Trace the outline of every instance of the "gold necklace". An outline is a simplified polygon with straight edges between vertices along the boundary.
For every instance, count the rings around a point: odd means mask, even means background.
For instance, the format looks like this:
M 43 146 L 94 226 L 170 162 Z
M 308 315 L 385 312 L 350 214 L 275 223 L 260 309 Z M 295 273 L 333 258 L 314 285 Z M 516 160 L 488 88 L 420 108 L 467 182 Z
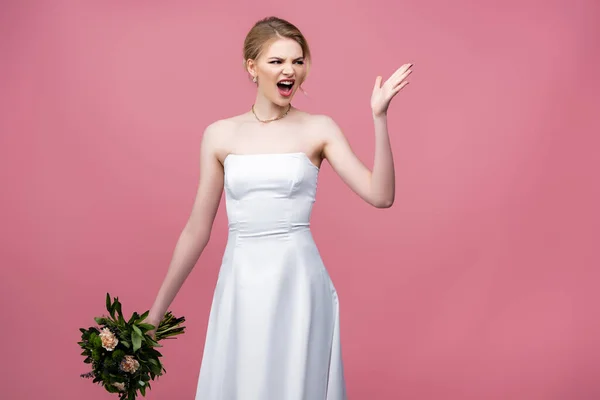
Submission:
M 261 120 L 256 114 L 254 109 L 254 105 L 252 105 L 252 112 L 257 120 L 260 122 L 265 123 L 267 123 L 275 121 L 281 119 L 287 115 L 291 109 L 291 104 L 289 104 L 288 109 L 281 115 L 277 117 L 270 119 L 265 120 Z

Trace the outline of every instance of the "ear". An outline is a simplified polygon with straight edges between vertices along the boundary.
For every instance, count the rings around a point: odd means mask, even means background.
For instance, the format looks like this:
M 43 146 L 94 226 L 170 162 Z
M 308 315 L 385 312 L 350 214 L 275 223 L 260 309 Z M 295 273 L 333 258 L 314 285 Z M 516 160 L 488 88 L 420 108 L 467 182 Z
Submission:
M 257 75 L 256 66 L 254 60 L 253 60 L 250 59 L 245 61 L 245 64 L 247 72 L 249 73 L 251 78 L 256 76 Z

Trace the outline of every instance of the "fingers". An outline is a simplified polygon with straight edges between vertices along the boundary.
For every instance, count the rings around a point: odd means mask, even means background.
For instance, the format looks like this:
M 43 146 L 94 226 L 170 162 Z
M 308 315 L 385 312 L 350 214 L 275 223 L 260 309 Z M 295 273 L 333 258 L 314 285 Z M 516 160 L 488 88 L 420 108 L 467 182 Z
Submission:
M 410 63 L 411 64 L 406 64 L 399 68 L 389 79 L 387 83 L 389 84 L 391 90 L 397 93 L 396 89 L 400 89 L 405 86 L 404 84 L 405 80 L 413 71 L 409 68 L 414 64 Z M 399 85 L 402 86 L 403 87 L 399 87 Z
M 403 82 L 412 72 L 412 70 L 410 69 L 406 71 L 403 74 L 396 78 L 393 82 L 393 86 L 395 87 L 399 84 L 403 83 Z
M 374 89 L 378 89 L 381 88 L 382 76 L 377 76 L 376 80 L 375 81 Z
M 399 76 L 404 74 L 415 64 L 411 63 L 408 63 L 403 65 L 399 68 L 391 75 L 390 79 L 395 79 Z
M 409 63 L 403 65 L 394 72 L 384 84 L 386 86 L 391 87 L 392 90 L 394 90 L 412 73 L 412 69 L 409 69 L 415 64 Z M 379 75 L 375 83 L 375 87 L 378 88 L 381 86 L 381 78 Z
M 399 85 L 394 88 L 393 87 L 392 94 L 394 95 L 396 94 L 403 88 L 410 83 L 408 82 L 410 81 L 404 81 Z
M 413 63 L 406 63 L 396 70 L 384 84 L 387 88 L 391 89 L 391 93 L 395 94 L 405 87 L 409 82 L 404 80 L 412 73 L 412 69 Z M 382 84 L 382 76 L 377 76 L 374 90 L 381 88 Z

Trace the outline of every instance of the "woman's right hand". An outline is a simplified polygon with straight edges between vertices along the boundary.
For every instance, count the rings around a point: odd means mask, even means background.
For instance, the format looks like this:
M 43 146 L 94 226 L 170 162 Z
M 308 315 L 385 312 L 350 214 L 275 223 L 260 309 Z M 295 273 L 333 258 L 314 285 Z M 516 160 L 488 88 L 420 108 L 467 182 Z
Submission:
M 160 324 L 160 321 L 156 319 L 152 318 L 149 318 L 144 321 L 144 322 L 154 326 L 155 327 L 154 329 L 147 332 L 148 335 L 153 339 L 155 339 L 156 332 L 159 324 Z

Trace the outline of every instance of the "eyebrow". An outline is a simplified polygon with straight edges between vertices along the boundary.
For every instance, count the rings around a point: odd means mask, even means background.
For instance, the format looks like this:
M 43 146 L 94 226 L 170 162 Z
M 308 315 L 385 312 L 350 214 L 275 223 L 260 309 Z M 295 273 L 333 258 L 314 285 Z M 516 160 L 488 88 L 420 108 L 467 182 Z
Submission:
M 269 60 L 275 59 L 279 60 L 283 60 L 285 58 L 274 56 L 273 57 L 269 57 Z M 298 57 L 294 59 L 295 61 L 299 60 L 303 60 L 305 58 L 302 56 L 300 57 Z

